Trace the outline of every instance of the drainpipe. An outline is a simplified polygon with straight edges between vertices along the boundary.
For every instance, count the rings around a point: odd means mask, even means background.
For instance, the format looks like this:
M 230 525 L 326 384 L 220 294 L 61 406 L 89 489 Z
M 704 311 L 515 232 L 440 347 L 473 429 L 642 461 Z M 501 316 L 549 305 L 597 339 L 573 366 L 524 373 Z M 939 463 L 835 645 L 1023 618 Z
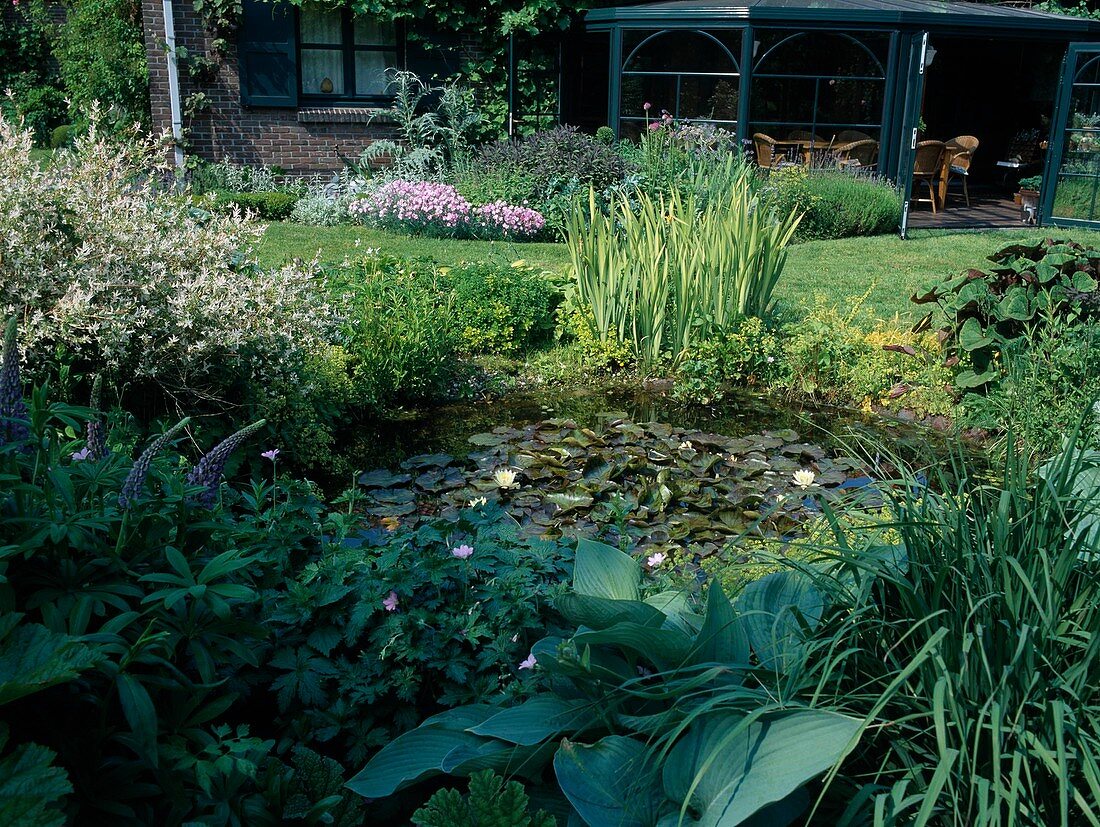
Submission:
M 168 81 L 172 136 L 174 145 L 174 159 L 179 181 L 182 181 L 182 174 L 184 163 L 181 105 L 180 100 L 178 68 L 174 27 L 174 17 L 172 0 L 163 0 L 165 42 L 168 62 Z

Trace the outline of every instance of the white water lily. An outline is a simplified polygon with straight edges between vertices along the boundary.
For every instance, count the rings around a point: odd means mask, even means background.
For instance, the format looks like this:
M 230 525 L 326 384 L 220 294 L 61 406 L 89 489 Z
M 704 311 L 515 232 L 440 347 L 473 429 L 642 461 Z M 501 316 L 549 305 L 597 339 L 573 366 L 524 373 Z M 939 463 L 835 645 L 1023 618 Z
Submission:
M 493 479 L 500 488 L 504 490 L 520 487 L 517 481 L 517 472 L 510 468 L 500 468 L 495 471 L 493 475 Z
M 683 441 L 679 446 L 679 450 L 692 450 L 693 447 L 690 441 Z
M 801 469 L 793 473 L 793 484 L 804 490 L 814 486 L 816 477 L 815 473 L 811 470 L 807 469 Z
M 483 507 L 487 505 L 487 498 L 483 496 L 475 498 L 468 501 L 468 507 L 472 509 L 475 508 Z

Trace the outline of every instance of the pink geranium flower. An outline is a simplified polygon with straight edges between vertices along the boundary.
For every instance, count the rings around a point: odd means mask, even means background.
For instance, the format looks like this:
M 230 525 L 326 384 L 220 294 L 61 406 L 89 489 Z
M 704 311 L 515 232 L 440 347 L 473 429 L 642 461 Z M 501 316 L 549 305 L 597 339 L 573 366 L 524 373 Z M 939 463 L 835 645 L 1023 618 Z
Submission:
M 470 557 L 474 553 L 474 549 L 470 546 L 466 544 L 463 544 L 452 549 L 451 554 L 456 558 L 464 560 Z
M 525 669 L 532 670 L 537 664 L 536 657 L 531 653 L 517 666 L 521 670 Z
M 393 612 L 398 609 L 399 599 L 395 591 L 391 590 L 388 596 L 382 600 L 382 604 L 386 611 Z

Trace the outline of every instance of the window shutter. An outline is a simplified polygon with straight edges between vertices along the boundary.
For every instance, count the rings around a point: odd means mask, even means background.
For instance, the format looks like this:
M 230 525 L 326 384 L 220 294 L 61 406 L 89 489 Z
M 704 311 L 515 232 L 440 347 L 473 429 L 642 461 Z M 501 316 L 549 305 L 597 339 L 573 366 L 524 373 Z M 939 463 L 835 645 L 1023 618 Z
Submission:
M 244 0 L 242 20 L 238 38 L 238 48 L 242 104 L 251 106 L 292 108 L 297 106 L 298 89 L 294 7 L 286 2 L 273 3 L 260 0 Z

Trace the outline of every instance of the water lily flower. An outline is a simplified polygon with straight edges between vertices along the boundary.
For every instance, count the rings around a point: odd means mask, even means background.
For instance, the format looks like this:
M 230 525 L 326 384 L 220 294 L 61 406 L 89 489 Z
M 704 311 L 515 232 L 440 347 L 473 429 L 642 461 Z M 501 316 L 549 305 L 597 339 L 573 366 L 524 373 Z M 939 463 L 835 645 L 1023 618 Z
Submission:
M 504 490 L 520 487 L 517 481 L 517 472 L 510 468 L 500 468 L 495 471 L 493 475 L 493 479 L 500 488 Z
M 272 461 L 273 462 L 275 461 L 280 452 L 280 449 L 276 448 L 260 453 L 262 457 Z
M 663 552 L 657 552 L 647 558 L 646 565 L 650 568 L 655 568 L 661 565 L 667 559 L 667 555 Z
M 381 520 L 382 527 L 389 532 L 394 532 L 400 526 L 400 520 L 395 517 L 383 517 Z
M 536 658 L 533 654 L 529 654 L 518 666 L 519 670 L 528 669 L 533 669 L 537 664 Z
M 681 450 L 692 450 L 693 447 L 690 441 L 685 440 L 680 443 L 679 448 Z
M 463 544 L 452 549 L 451 554 L 456 558 L 464 560 L 469 558 L 474 553 L 474 549 L 470 546 L 466 544 Z
M 468 507 L 472 509 L 473 508 L 483 507 L 487 505 L 487 499 L 484 495 L 480 497 L 474 498 L 468 501 Z
M 383 599 L 382 604 L 386 611 L 393 612 L 397 610 L 399 603 L 399 599 L 395 591 L 391 590 L 388 596 Z
M 804 490 L 814 486 L 816 477 L 815 473 L 811 470 L 807 469 L 801 469 L 793 473 L 793 484 Z
M 93 455 L 87 446 L 77 452 L 72 453 L 71 457 L 74 462 L 84 461 L 88 459 Z

